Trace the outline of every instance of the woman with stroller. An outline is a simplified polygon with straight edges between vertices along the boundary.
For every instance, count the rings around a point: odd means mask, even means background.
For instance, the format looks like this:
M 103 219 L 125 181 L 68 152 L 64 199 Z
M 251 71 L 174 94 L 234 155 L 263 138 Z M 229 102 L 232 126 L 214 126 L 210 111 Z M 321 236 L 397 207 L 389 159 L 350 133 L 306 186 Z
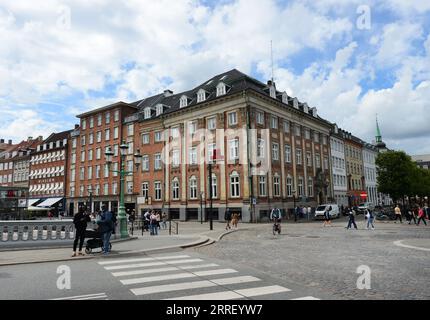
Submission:
M 79 256 L 83 256 L 82 249 L 84 243 L 85 237 L 85 231 L 87 226 L 87 222 L 90 222 L 91 220 L 90 216 L 86 213 L 86 207 L 82 206 L 80 207 L 79 208 L 78 212 L 74 217 L 73 222 L 75 226 L 75 239 L 73 245 L 73 253 L 72 257 L 76 257 L 77 256 L 76 251 L 79 240 L 79 250 L 78 254 Z

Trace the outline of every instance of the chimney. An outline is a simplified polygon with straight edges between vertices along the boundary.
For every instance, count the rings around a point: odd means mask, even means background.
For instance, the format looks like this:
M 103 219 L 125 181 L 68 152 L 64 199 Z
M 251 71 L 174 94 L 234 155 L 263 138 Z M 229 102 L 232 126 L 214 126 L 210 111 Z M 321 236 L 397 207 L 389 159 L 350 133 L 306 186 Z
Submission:
M 167 97 L 172 96 L 173 95 L 173 91 L 169 90 L 164 90 L 164 96 Z
M 76 131 L 79 127 L 79 124 L 75 124 L 74 128 Z
M 272 80 L 268 80 L 267 83 L 268 88 L 269 87 L 272 86 L 273 83 Z
M 4 139 L 0 139 L 0 143 L 4 143 L 5 140 Z
M 43 141 L 43 136 L 39 136 L 38 139 L 39 141 Z
M 11 145 L 12 145 L 12 140 L 8 140 L 8 144 Z
M 30 135 L 28 138 L 28 141 L 32 141 L 33 139 L 32 135 L 31 137 Z

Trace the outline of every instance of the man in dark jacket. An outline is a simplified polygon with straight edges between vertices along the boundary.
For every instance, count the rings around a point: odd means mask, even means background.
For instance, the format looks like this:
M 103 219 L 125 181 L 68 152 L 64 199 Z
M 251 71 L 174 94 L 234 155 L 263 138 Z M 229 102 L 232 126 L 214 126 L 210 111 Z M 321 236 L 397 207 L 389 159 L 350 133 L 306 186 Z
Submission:
M 106 205 L 102 205 L 102 211 L 98 220 L 97 223 L 99 226 L 99 231 L 102 235 L 103 245 L 104 254 L 108 254 L 110 250 L 110 238 L 114 227 L 113 216 L 112 212 L 108 211 Z
M 232 216 L 231 212 L 229 208 L 226 208 L 225 213 L 225 220 L 227 224 L 226 225 L 226 230 L 232 229 L 231 228 L 230 223 Z
M 86 213 L 86 209 L 84 206 L 80 206 L 78 212 L 74 217 L 73 222 L 75 226 L 75 238 L 73 246 L 73 253 L 72 257 L 73 257 L 77 256 L 76 251 L 79 240 L 79 255 L 83 255 L 82 250 L 83 245 L 85 238 L 85 231 L 87 226 L 87 222 L 91 222 L 90 216 Z

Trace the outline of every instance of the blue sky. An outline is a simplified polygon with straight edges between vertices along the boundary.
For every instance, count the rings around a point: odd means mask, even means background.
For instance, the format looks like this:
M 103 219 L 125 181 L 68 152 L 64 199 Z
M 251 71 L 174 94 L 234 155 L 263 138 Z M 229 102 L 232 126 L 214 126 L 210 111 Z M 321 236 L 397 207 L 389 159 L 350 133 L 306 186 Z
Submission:
M 264 82 L 271 77 L 270 41 L 273 40 L 274 72 L 277 88 L 318 109 L 319 115 L 370 142 L 374 137 L 376 112 L 384 138 L 390 147 L 404 150 L 412 154 L 430 153 L 430 2 L 417 0 L 345 1 L 323 0 L 317 2 L 309 0 L 295 1 L 256 0 L 202 1 L 195 0 L 161 1 L 132 1 L 97 0 L 90 5 L 84 0 L 67 1 L 49 0 L 39 3 L 20 0 L 4 0 L 0 5 L 0 36 L 3 42 L 0 51 L 0 134 L 1 138 L 18 140 L 70 128 L 77 122 L 76 114 L 120 100 L 129 102 L 170 89 L 177 92 L 191 88 L 216 74 L 236 68 Z

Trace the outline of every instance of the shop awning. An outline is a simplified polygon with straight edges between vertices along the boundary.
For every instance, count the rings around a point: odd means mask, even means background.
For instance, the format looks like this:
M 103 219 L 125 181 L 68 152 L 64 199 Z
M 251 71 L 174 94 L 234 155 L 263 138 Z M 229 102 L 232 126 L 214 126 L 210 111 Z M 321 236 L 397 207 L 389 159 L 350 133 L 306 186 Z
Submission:
M 50 207 L 55 204 L 58 203 L 58 202 L 63 200 L 62 196 L 61 198 L 51 198 L 47 199 L 41 203 L 36 206 L 38 207 Z
M 41 199 L 28 199 L 28 207 L 30 207 L 34 205 L 34 204 L 40 200 Z

